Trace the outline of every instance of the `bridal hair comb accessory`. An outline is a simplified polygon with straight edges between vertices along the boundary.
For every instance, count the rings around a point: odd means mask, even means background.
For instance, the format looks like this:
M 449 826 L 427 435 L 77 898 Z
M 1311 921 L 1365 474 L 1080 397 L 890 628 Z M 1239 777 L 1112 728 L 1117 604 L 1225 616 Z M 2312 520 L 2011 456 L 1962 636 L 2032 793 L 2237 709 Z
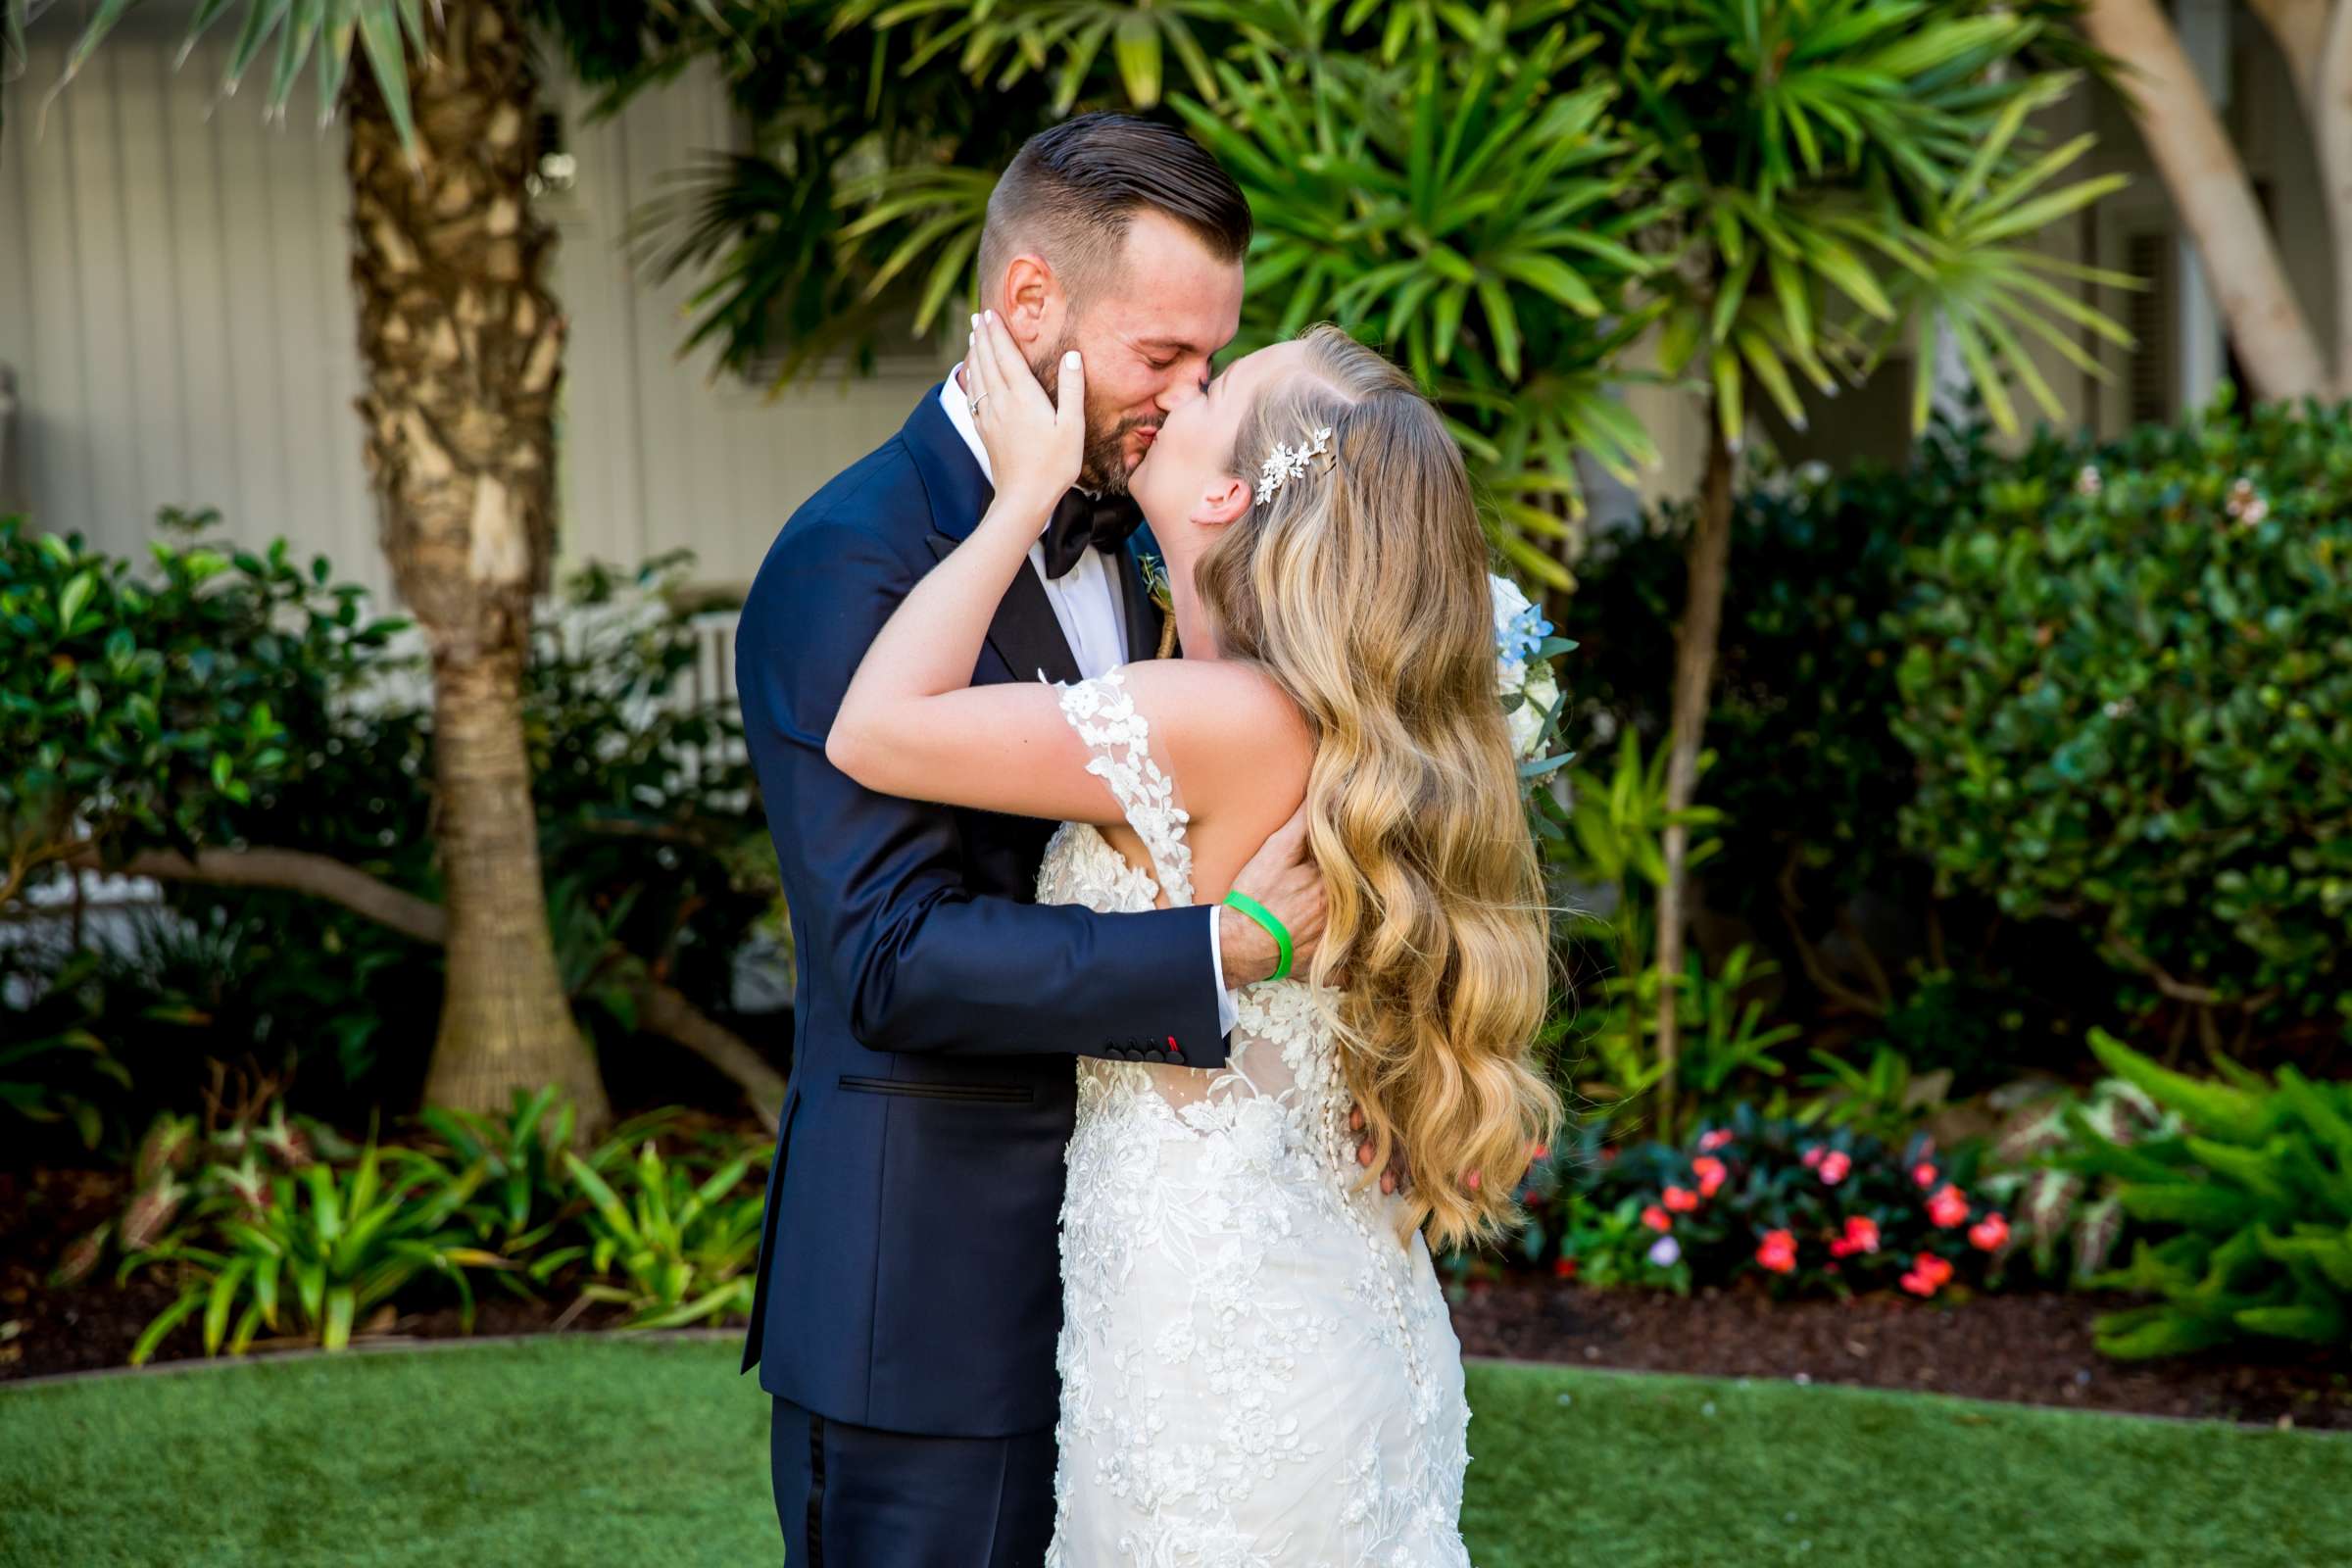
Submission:
M 1296 449 L 1279 442 L 1261 466 L 1255 499 L 1262 501 L 1279 491 L 1286 482 L 1306 472 L 1309 459 L 1318 456 L 1337 456 L 1328 443 L 1332 433 L 1330 426 L 1314 430 L 1311 439 Z

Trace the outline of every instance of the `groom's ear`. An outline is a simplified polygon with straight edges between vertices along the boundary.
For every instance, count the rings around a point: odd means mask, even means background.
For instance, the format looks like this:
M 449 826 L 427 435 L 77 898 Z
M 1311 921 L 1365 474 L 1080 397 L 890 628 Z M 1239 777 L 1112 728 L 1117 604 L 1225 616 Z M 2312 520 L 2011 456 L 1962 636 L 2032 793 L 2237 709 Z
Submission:
M 1253 496 L 1249 484 L 1239 476 L 1228 475 L 1211 484 L 1203 493 L 1195 514 L 1195 521 L 1205 527 L 1221 529 L 1245 515 L 1252 504 Z
M 1004 277 L 1001 315 L 1016 343 L 1026 350 L 1057 331 L 1067 305 L 1058 281 L 1048 263 L 1035 253 L 1021 253 L 1008 262 Z

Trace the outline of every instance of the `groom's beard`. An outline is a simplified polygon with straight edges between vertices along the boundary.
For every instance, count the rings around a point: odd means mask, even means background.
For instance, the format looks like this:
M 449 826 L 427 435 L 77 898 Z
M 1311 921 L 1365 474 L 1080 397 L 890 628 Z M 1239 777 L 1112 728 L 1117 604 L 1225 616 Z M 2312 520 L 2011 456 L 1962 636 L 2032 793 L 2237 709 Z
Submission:
M 1125 456 L 1126 437 L 1135 430 L 1159 428 L 1158 417 L 1125 416 L 1113 422 L 1110 412 L 1097 405 L 1090 386 L 1086 412 L 1086 435 L 1078 485 L 1101 494 L 1126 495 L 1128 488 L 1128 466 Z M 1063 355 L 1075 347 L 1075 339 L 1067 339 L 1029 365 L 1048 397 L 1059 400 L 1058 374 Z

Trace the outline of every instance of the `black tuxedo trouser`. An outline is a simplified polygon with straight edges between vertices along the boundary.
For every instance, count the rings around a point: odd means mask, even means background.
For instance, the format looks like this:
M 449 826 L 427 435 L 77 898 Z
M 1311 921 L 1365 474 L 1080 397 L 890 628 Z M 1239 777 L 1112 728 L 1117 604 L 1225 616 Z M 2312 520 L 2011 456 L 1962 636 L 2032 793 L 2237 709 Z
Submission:
M 771 1470 L 787 1568 L 1040 1568 L 1052 1531 L 1054 1442 L 1052 1430 L 1002 1438 L 959 1438 L 894 1433 L 829 1420 L 779 1396 L 772 1396 Z

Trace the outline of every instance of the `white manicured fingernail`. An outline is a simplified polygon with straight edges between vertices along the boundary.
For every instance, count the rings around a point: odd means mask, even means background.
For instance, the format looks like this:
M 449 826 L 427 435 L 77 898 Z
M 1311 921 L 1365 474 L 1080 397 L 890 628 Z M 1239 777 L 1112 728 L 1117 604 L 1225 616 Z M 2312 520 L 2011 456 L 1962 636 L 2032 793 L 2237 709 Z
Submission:
M 1063 362 L 1065 368 L 1077 368 L 1080 365 L 1081 357 L 1079 352 L 1075 350 L 1065 353 Z

